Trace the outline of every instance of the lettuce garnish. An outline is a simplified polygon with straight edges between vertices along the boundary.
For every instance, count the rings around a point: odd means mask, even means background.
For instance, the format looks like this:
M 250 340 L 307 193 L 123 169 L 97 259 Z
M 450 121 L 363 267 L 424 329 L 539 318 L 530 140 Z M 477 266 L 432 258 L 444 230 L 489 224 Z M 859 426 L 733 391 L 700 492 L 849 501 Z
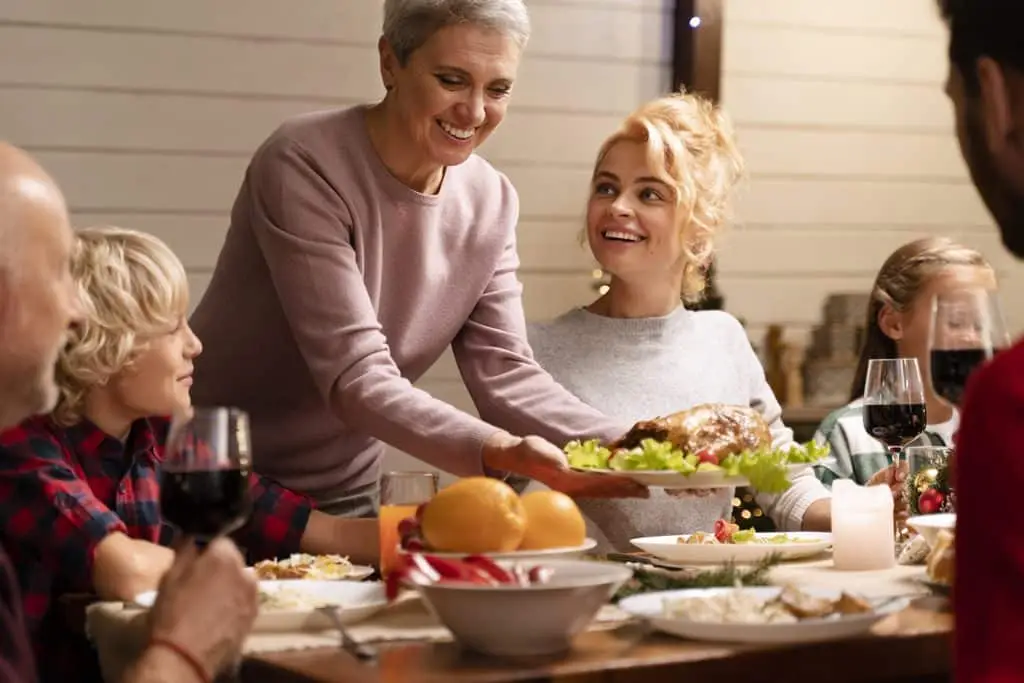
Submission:
M 721 470 L 724 477 L 742 476 L 750 482 L 751 487 L 765 493 L 779 493 L 790 487 L 787 467 L 796 464 L 810 464 L 828 456 L 829 447 L 812 441 L 802 445 L 791 445 L 785 448 L 767 448 L 724 456 L 717 465 L 699 460 L 696 454 L 685 454 L 671 443 L 648 438 L 643 440 L 639 446 L 632 449 L 613 452 L 596 440 L 574 441 L 564 447 L 570 466 L 582 469 L 639 470 L 675 471 L 685 475 L 700 471 Z

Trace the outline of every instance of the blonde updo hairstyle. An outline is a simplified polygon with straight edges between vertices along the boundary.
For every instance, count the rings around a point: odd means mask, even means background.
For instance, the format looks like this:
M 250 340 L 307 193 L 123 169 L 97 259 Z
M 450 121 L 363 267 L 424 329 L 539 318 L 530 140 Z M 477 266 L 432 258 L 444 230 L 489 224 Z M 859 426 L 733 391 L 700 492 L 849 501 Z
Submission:
M 77 231 L 72 256 L 72 276 L 83 312 L 83 319 L 72 328 L 67 342 L 58 359 L 56 377 L 60 395 L 53 417 L 60 425 L 69 426 L 81 421 L 85 399 L 89 391 L 128 369 L 151 337 L 173 330 L 186 313 L 188 304 L 188 284 L 184 266 L 167 245 L 153 235 L 116 227 L 95 227 Z
M 661 180 L 673 188 L 685 259 L 681 297 L 688 303 L 700 300 L 706 284 L 706 270 L 714 251 L 714 237 L 731 220 L 731 198 L 733 190 L 744 177 L 745 164 L 736 144 L 732 122 L 722 109 L 702 96 L 680 92 L 652 100 L 642 105 L 625 119 L 618 130 L 601 145 L 594 168 L 595 176 L 609 150 L 620 141 L 642 142 L 647 145 L 648 163 Z

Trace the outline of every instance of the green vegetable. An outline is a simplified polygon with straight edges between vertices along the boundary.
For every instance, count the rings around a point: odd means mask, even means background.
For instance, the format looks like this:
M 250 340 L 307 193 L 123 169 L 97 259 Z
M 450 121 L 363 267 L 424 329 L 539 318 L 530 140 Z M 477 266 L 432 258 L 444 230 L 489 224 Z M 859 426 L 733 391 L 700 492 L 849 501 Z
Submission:
M 734 544 L 750 543 L 756 540 L 756 530 L 752 528 L 733 532 L 731 539 Z
M 638 447 L 613 453 L 596 440 L 581 442 L 575 440 L 564 447 L 570 466 L 582 469 L 608 469 L 622 471 L 673 471 L 686 475 L 696 472 L 721 470 L 724 477 L 742 477 L 750 481 L 750 486 L 764 493 L 779 493 L 790 487 L 787 466 L 797 464 L 809 464 L 824 458 L 829 452 L 828 446 L 812 442 L 802 445 L 793 445 L 785 449 L 768 448 L 724 456 L 717 466 L 709 463 L 699 463 L 697 455 L 684 453 L 669 442 L 661 442 L 649 438 L 643 440 Z
M 583 442 L 573 441 L 564 447 L 570 466 L 578 468 L 607 469 L 611 451 L 600 445 L 599 440 L 594 439 Z

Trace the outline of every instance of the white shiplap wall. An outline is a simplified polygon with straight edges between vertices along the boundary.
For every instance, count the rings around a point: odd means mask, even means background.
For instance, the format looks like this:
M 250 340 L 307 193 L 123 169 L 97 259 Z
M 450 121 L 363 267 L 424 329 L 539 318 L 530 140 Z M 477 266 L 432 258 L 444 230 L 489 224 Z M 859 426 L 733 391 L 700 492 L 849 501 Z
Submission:
M 773 321 L 788 325 L 795 338 L 820 320 L 822 302 L 829 292 L 866 291 L 883 259 L 900 244 L 926 234 L 947 234 L 983 251 L 1001 272 L 1007 316 L 1016 330 L 1024 323 L 1015 286 L 1020 274 L 1000 243 L 990 218 L 969 180 L 953 134 L 952 110 L 942 90 L 946 72 L 946 33 L 933 0 L 843 0 L 725 0 L 722 99 L 735 122 L 752 177 L 739 202 L 740 225 L 724 241 L 722 261 L 722 284 L 729 309 L 757 325 Z
M 4 0 L 0 5 L 0 136 L 34 152 L 63 185 L 78 225 L 110 222 L 153 232 L 169 242 L 188 266 L 196 299 L 203 292 L 223 237 L 229 208 L 250 153 L 280 121 L 293 113 L 379 98 L 375 48 L 382 0 L 178 0 L 164 4 L 131 0 Z M 723 99 L 736 120 L 753 175 L 740 203 L 741 224 L 723 246 L 722 281 L 730 309 L 747 319 L 755 336 L 770 322 L 784 322 L 800 333 L 816 321 L 828 292 L 865 288 L 881 260 L 895 245 L 920 233 L 946 231 L 981 247 L 1005 270 L 1009 266 L 959 160 L 940 86 L 945 62 L 942 29 L 928 0 L 726 0 Z M 509 116 L 483 153 L 511 176 L 522 197 L 520 244 L 528 315 L 548 318 L 590 298 L 590 259 L 575 241 L 596 146 L 627 111 L 667 88 L 671 0 L 528 0 L 535 27 Z M 467 410 L 472 408 L 448 357 L 420 385 Z

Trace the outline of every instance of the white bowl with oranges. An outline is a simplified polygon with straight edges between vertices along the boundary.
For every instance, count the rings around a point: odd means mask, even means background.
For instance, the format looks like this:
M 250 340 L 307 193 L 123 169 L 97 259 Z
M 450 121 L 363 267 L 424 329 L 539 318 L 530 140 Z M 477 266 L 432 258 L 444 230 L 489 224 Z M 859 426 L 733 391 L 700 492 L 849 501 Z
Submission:
M 399 554 L 428 553 L 433 556 L 456 558 L 471 554 L 482 555 L 501 560 L 570 559 L 579 556 L 596 546 L 596 540 L 586 537 L 586 523 L 579 509 L 570 497 L 557 491 L 543 490 L 530 492 L 521 496 L 509 485 L 499 480 L 485 477 L 469 477 L 458 480 L 442 490 L 430 501 L 419 508 L 416 518 L 403 520 L 399 527 L 400 539 Z

